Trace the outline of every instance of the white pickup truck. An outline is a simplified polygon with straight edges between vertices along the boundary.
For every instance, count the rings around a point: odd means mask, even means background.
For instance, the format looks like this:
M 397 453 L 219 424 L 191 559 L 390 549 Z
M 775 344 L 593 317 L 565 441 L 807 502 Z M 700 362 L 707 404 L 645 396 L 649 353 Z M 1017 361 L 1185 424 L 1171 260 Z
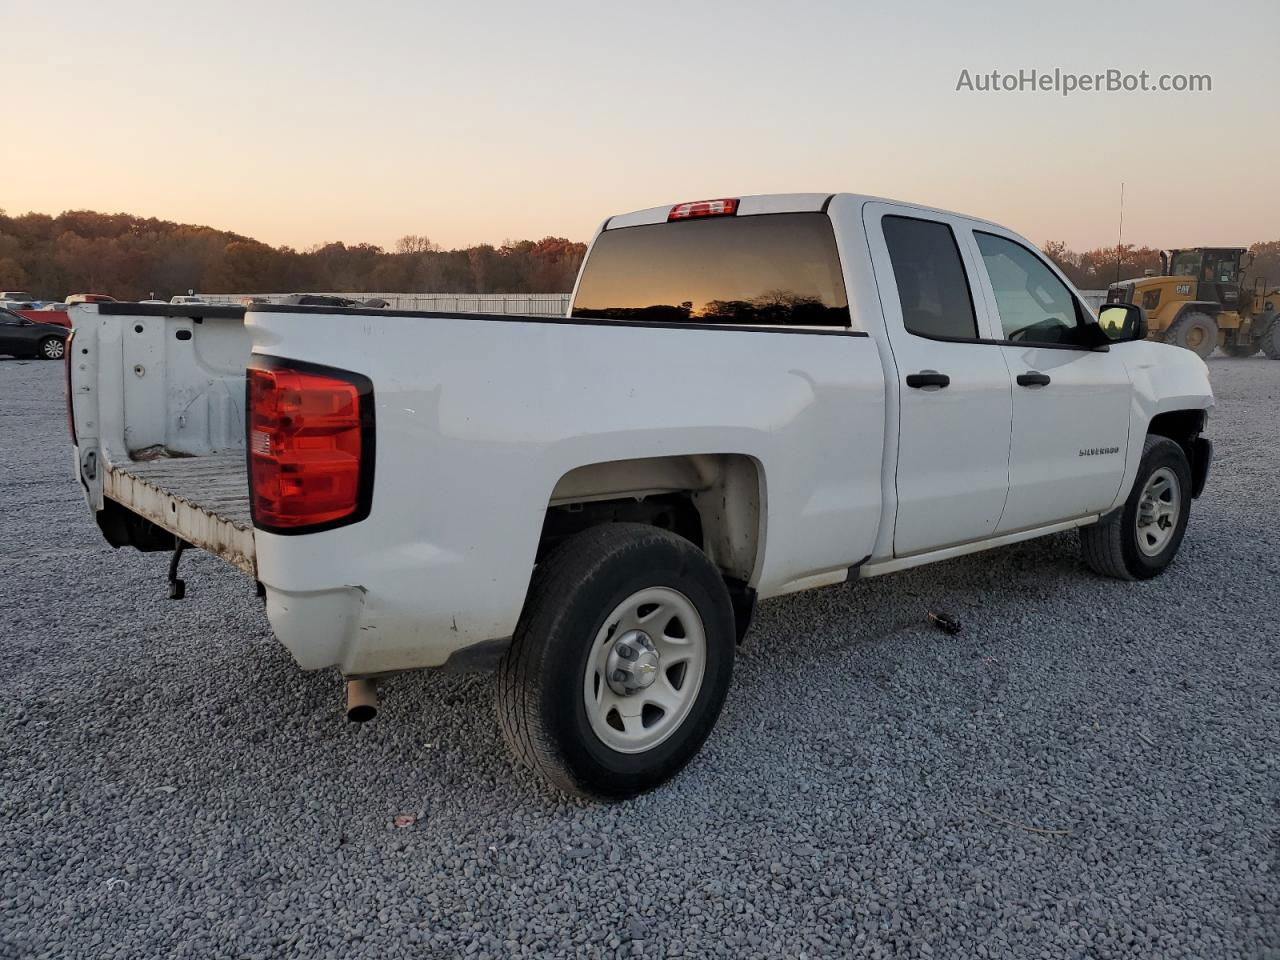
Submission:
M 1139 307 L 1108 304 L 1096 318 L 1059 271 L 1024 238 L 986 221 L 857 195 L 788 194 L 681 203 L 608 218 L 596 234 L 575 287 L 570 315 L 558 318 L 288 306 L 77 304 L 67 369 L 78 479 L 110 543 L 173 552 L 172 591 L 182 546 L 216 553 L 259 581 L 274 632 L 303 669 L 337 668 L 346 679 L 352 717 L 375 711 L 375 680 L 403 670 L 496 668 L 499 719 L 514 753 L 565 791 L 610 800 L 658 785 L 690 760 L 709 734 L 728 690 L 735 651 L 758 599 L 874 576 L 1078 527 L 1086 563 L 1101 574 L 1128 579 L 1157 576 L 1174 558 L 1210 466 L 1211 444 L 1201 436 L 1213 400 L 1204 362 L 1191 352 L 1147 341 Z

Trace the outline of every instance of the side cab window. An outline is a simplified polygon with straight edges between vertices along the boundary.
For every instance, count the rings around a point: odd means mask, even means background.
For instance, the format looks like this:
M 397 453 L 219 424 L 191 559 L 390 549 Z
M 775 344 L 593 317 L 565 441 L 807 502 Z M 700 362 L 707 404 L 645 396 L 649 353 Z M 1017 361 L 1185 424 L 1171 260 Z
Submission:
M 975 340 L 979 335 L 970 286 L 954 233 L 949 225 L 942 222 L 888 214 L 881 222 L 900 301 L 906 330 L 915 336 L 944 340 Z
M 1003 338 L 1014 343 L 1091 348 L 1099 343 L 1092 320 L 1068 287 L 1034 252 L 1021 244 L 1002 236 L 975 230 L 973 234 L 979 248 L 996 302 Z

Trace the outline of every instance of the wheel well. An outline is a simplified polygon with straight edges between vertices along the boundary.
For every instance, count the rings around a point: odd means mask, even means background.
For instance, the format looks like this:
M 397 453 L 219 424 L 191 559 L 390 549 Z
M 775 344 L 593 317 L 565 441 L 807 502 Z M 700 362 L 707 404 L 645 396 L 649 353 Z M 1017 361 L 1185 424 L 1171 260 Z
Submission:
M 1203 410 L 1175 410 L 1159 414 L 1152 419 L 1148 428 L 1148 433 L 1163 436 L 1178 442 L 1190 456 L 1191 448 L 1204 426 L 1205 414 Z
M 1204 427 L 1206 416 L 1204 410 L 1176 410 L 1159 414 L 1149 423 L 1148 434 L 1166 437 L 1176 442 L 1183 450 L 1192 469 L 1193 483 L 1192 497 L 1198 497 L 1203 488 L 1208 472 L 1212 449 L 1208 441 L 1200 439 L 1200 434 Z
M 727 578 L 750 584 L 758 570 L 763 524 L 763 471 L 754 457 L 732 454 L 696 454 L 615 461 L 581 466 L 564 475 L 553 490 L 546 513 L 538 552 L 539 556 L 561 539 L 597 524 L 622 521 L 647 523 L 674 531 L 699 546 Z

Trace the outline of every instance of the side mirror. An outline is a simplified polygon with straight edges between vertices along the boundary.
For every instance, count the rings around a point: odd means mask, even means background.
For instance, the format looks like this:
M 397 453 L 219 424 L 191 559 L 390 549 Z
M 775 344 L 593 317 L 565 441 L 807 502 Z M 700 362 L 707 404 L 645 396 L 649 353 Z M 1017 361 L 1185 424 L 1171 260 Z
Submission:
M 1118 304 L 1108 303 L 1102 305 L 1099 311 L 1098 322 L 1100 328 L 1109 342 L 1115 343 L 1135 341 L 1145 339 L 1148 333 L 1146 317 L 1142 308 L 1135 304 Z

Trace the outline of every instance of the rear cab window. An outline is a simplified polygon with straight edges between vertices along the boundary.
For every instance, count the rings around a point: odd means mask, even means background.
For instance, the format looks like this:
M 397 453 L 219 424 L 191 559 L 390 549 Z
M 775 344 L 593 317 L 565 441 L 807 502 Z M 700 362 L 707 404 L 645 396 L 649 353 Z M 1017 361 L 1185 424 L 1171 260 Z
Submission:
M 586 263 L 571 310 L 571 317 L 607 320 L 747 326 L 850 327 L 850 316 L 847 295 L 830 218 L 822 212 L 715 217 L 626 227 L 603 231 L 594 243 Z

